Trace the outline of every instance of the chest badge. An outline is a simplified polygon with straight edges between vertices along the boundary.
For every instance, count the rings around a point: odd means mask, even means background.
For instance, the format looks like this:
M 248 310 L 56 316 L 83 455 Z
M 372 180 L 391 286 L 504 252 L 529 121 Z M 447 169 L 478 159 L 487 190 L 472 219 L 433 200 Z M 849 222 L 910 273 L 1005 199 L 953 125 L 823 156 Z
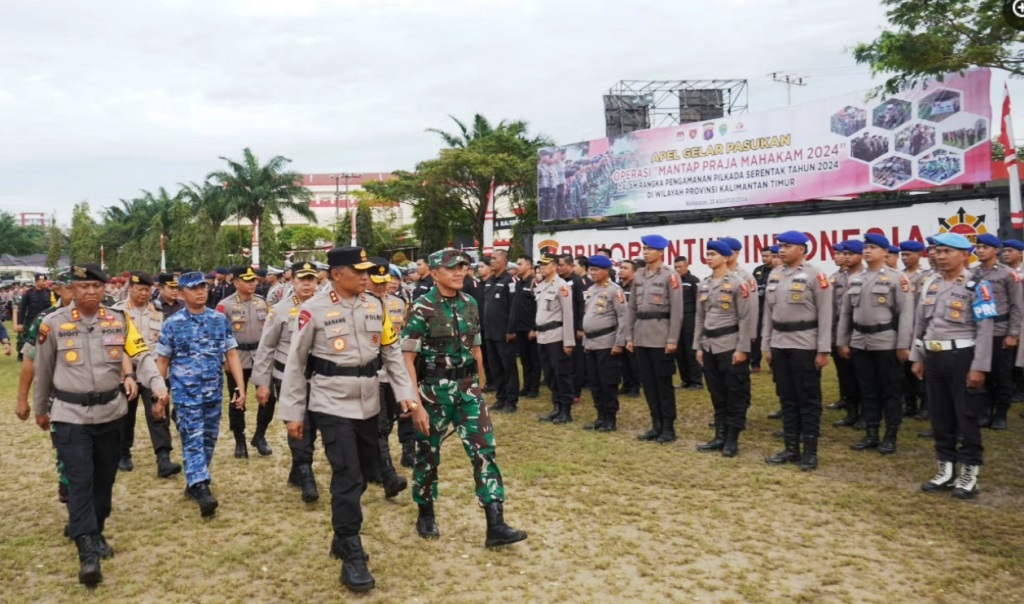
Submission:
M 242 324 L 240 323 L 234 323 L 233 326 L 234 331 L 241 331 L 242 327 Z
M 346 342 L 344 338 L 335 338 L 332 343 L 333 348 L 336 352 L 340 352 L 346 349 Z
M 112 359 L 119 359 L 121 356 L 121 348 L 110 348 L 108 352 L 108 356 Z
M 78 360 L 79 356 L 77 352 L 72 350 L 73 351 L 67 351 L 65 355 L 65 360 L 70 363 Z
M 375 346 L 379 345 L 379 343 L 380 339 L 379 334 L 374 333 L 371 337 L 371 344 Z
M 802 298 L 801 294 L 797 293 L 793 293 L 795 294 L 792 294 L 791 299 L 794 301 L 800 301 Z

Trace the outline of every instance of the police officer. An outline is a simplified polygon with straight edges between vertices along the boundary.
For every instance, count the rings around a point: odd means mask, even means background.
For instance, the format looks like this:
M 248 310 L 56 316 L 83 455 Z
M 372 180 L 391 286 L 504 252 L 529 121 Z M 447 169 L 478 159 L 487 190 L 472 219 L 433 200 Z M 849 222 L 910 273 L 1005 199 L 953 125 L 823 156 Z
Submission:
M 185 272 L 180 277 L 178 286 L 186 308 L 168 318 L 161 329 L 156 349 L 158 366 L 162 375 L 168 377 L 174 399 L 175 419 L 182 445 L 186 481 L 185 496 L 197 503 L 202 517 L 212 516 L 219 504 L 210 491 L 210 468 L 219 432 L 223 392 L 222 366 L 235 378 L 235 383 L 243 383 L 242 368 L 233 331 L 226 317 L 206 306 L 207 285 L 201 272 Z M 239 386 L 231 389 L 231 406 L 245 408 L 245 393 Z
M 442 438 L 449 425 L 454 425 L 472 464 L 478 501 L 485 511 L 487 526 L 485 546 L 493 547 L 510 544 L 527 539 L 526 533 L 512 528 L 505 523 L 503 515 L 504 488 L 500 470 L 496 462 L 493 430 L 480 390 L 478 378 L 483 362 L 480 350 L 479 316 L 474 299 L 460 291 L 464 283 L 464 271 L 469 267 L 469 257 L 451 248 L 432 253 L 428 260 L 434 279 L 435 287 L 415 302 L 403 331 L 402 349 L 408 371 L 419 384 L 418 392 L 423 405 L 412 407 L 412 419 L 416 428 L 418 445 L 413 482 L 413 498 L 419 509 L 416 526 L 419 536 L 430 539 L 439 537 L 433 507 L 437 494 L 437 475 Z
M 573 373 L 572 378 L 574 403 L 578 402 L 583 386 L 586 382 L 586 362 L 582 343 L 584 335 L 583 334 L 582 321 L 584 313 L 584 292 L 587 284 L 574 272 L 574 260 L 572 254 L 560 254 L 557 261 L 557 269 L 559 277 L 567 283 L 570 289 L 575 323 L 574 327 L 576 336 L 572 359 L 572 367 Z
M 430 274 L 429 266 L 427 261 L 428 255 L 424 254 L 416 257 L 415 261 L 416 273 L 419 278 L 412 292 L 411 296 L 413 301 L 430 291 L 434 284 L 433 278 Z
M 301 306 L 315 294 L 317 270 L 312 263 L 303 261 L 293 264 L 292 296 L 278 302 L 267 315 L 259 345 L 254 358 L 251 379 L 256 388 L 257 402 L 264 407 L 279 398 L 284 370 Z M 287 482 L 301 489 L 301 499 L 307 503 L 318 501 L 319 494 L 312 468 L 316 431 L 307 410 L 304 419 L 304 426 L 301 439 L 288 438 L 288 445 L 293 459 Z
M 271 308 L 281 301 L 284 297 L 286 287 L 282 280 L 282 276 L 285 271 L 270 266 L 267 270 L 267 290 L 266 301 Z
M 846 267 L 847 257 L 844 253 L 846 242 L 838 242 L 833 245 L 833 262 L 838 269 L 828 277 L 833 289 L 833 323 L 832 332 L 833 344 L 836 340 L 836 331 L 840 314 L 840 306 L 848 277 Z M 847 404 L 846 399 L 846 379 L 840 377 L 842 364 L 848 362 L 838 354 L 838 350 L 833 345 L 832 357 L 835 362 L 840 397 L 837 401 L 826 406 L 827 409 L 846 409 Z
M 41 272 L 34 275 L 34 286 L 23 293 L 16 306 L 17 311 L 14 315 L 13 322 L 15 332 L 19 334 L 16 340 L 18 351 L 18 362 L 22 361 L 23 357 L 20 350 L 24 342 L 23 332 L 31 326 L 34 320 L 39 313 L 52 306 L 55 302 L 53 295 L 48 286 L 47 276 Z
M 828 277 L 816 267 L 806 262 L 808 238 L 800 231 L 787 231 L 777 236 L 783 266 L 772 273 L 767 287 L 762 350 L 772 365 L 783 410 L 784 451 L 764 459 L 769 464 L 799 463 L 801 471 L 815 470 L 818 464 L 817 453 L 820 430 L 821 402 L 820 371 L 827 364 L 831 348 L 832 294 Z M 803 456 L 799 453 L 801 437 L 803 442 Z
M 852 361 L 855 375 L 858 381 L 866 432 L 864 439 L 850 446 L 855 450 L 878 449 L 881 454 L 896 453 L 898 432 L 902 419 L 902 363 L 908 360 L 913 326 L 913 295 L 910 282 L 905 275 L 887 266 L 886 259 L 890 245 L 884 235 L 869 233 L 864 236 L 863 250 L 868 270 L 858 272 L 850 277 L 842 300 L 836 342 L 841 357 Z M 886 425 L 885 437 L 879 441 L 879 428 L 883 414 Z
M 375 588 L 375 580 L 369 571 L 360 536 L 362 517 L 360 498 L 366 487 L 365 477 L 375 474 L 378 458 L 379 369 L 384 366 L 405 415 L 417 404 L 415 392 L 398 347 L 398 336 L 379 300 L 364 293 L 368 279 L 367 270 L 373 266 L 362 247 L 342 247 L 327 252 L 331 288 L 302 305 L 283 375 L 279 404 L 279 417 L 286 421 L 289 437 L 302 439 L 307 405 L 307 367 L 310 371 L 308 407 L 312 422 L 320 432 L 326 455 L 332 469 L 331 498 L 333 533 L 331 554 L 343 560 L 340 581 L 352 591 L 365 592 Z
M 122 451 L 118 469 L 131 472 L 134 467 L 131 454 L 133 443 L 139 399 L 142 399 L 148 431 L 157 460 L 157 476 L 164 478 L 180 473 L 182 468 L 180 464 L 172 463 L 169 456 L 172 446 L 169 421 L 166 416 L 159 421 L 154 417 L 152 409 L 154 402 L 153 392 L 147 387 L 140 385 L 137 397 L 129 398 L 127 414 L 122 424 Z M 154 281 L 150 275 L 144 272 L 137 271 L 130 274 L 128 280 L 129 298 L 112 306 L 116 310 L 121 311 L 128 315 L 150 348 L 155 348 L 163 323 L 163 314 L 151 303 L 151 294 Z
M 535 278 L 532 256 L 522 255 L 517 258 L 518 273 L 515 293 L 509 319 L 510 329 L 514 330 L 518 355 L 522 365 L 523 379 L 520 395 L 526 398 L 538 398 L 541 370 L 538 348 L 535 336 L 531 337 L 530 333 L 535 333 L 536 303 L 533 290 Z
M 583 429 L 607 432 L 616 431 L 616 418 L 619 407 L 617 387 L 621 376 L 621 360 L 625 344 L 626 302 L 622 288 L 610 281 L 611 259 L 601 254 L 588 258 L 589 274 L 594 284 L 585 291 L 585 312 L 583 320 L 584 346 L 591 392 L 597 413 L 597 420 L 585 425 Z
M 574 312 L 569 285 L 557 274 L 557 256 L 551 249 L 544 249 L 538 261 L 540 279 L 534 286 L 534 295 L 537 303 L 535 336 L 538 346 L 541 365 L 544 370 L 552 396 L 553 410 L 549 413 L 539 417 L 539 421 L 549 421 L 559 424 L 573 422 L 571 411 L 574 397 L 572 355 L 575 344 Z
M 684 256 L 679 256 L 674 259 L 674 268 L 679 276 L 683 299 L 683 314 L 682 329 L 676 356 L 676 361 L 682 382 L 680 388 L 691 390 L 698 390 L 703 389 L 703 383 L 701 367 L 696 358 L 696 351 L 694 347 L 695 321 L 697 304 L 697 290 L 701 281 L 690 272 L 688 259 Z
M 112 490 L 121 449 L 121 421 L 127 410 L 127 401 L 122 390 L 122 375 L 125 389 L 133 396 L 139 383 L 146 384 L 158 398 L 153 415 L 163 418 L 167 392 L 143 338 L 123 312 L 100 306 L 107 277 L 96 264 L 82 264 L 71 267 L 75 302 L 46 316 L 40 325 L 36 348 L 33 408 L 37 425 L 47 431 L 53 428 L 59 457 L 64 462 L 64 474 L 69 482 L 69 521 L 67 535 L 76 542 L 80 561 L 79 582 L 92 587 L 103 580 L 99 560 L 114 554 L 103 534 L 105 522 L 111 511 Z M 131 364 L 125 361 L 124 355 L 139 359 L 137 376 L 131 372 Z
M 180 294 L 177 281 L 175 275 L 170 273 L 161 273 L 158 277 L 158 290 L 154 292 L 153 304 L 157 310 L 161 311 L 165 320 L 170 316 L 184 308 L 184 304 L 180 299 Z
M 746 414 L 750 404 L 750 373 L 749 354 L 757 324 L 755 289 L 728 268 L 727 259 L 736 253 L 724 240 L 707 241 L 706 262 L 713 272 L 699 284 L 697 289 L 694 348 L 705 375 L 715 414 L 715 435 L 711 440 L 696 447 L 700 451 L 721 450 L 724 457 L 735 457 L 738 453 L 738 436 L 746 428 Z
M 975 268 L 972 279 L 977 283 L 985 281 L 990 284 L 998 313 L 993 322 L 992 366 L 986 377 L 987 413 L 980 425 L 998 430 L 1007 429 L 1007 414 L 1011 401 L 1013 386 L 1013 370 L 1022 318 L 1022 288 L 1020 275 L 1010 267 L 998 261 L 1002 243 L 994 234 L 986 233 L 976 236 L 974 253 L 980 264 Z
M 761 368 L 761 332 L 763 325 L 762 313 L 759 310 L 764 308 L 764 291 L 773 267 L 771 260 L 772 254 L 770 248 L 765 247 L 760 250 L 762 263 L 754 269 L 752 275 L 757 284 L 758 298 L 758 326 L 754 343 L 751 348 L 751 368 L 753 373 L 758 373 Z
M 491 265 L 494 271 L 487 283 L 483 308 L 484 329 L 483 336 L 488 353 L 488 359 L 496 393 L 496 403 L 491 409 L 511 413 L 517 412 L 519 390 L 519 372 L 516 363 L 516 331 L 510 324 L 510 313 L 516 289 L 516 279 L 507 272 L 508 260 L 508 251 L 499 249 L 494 251 L 491 260 Z
M 933 236 L 935 247 L 928 259 L 937 272 L 925 280 L 915 323 L 914 338 L 921 341 L 911 352 L 915 375 L 924 380 L 928 398 L 938 469 L 935 477 L 921 485 L 922 490 L 929 492 L 953 489 L 953 496 L 963 499 L 975 497 L 978 490 L 978 476 L 984 452 L 978 418 L 984 407 L 985 372 L 992 366 L 993 317 L 998 315 L 991 292 L 972 279 L 971 271 L 965 267 L 971 253 L 971 243 L 966 237 L 952 232 Z M 959 478 L 956 474 L 956 463 L 962 464 Z
M 851 358 L 840 355 L 836 344 L 838 325 L 841 314 L 841 305 L 850 281 L 855 278 L 861 278 L 863 274 L 863 262 L 864 242 L 857 240 L 849 240 L 842 243 L 842 254 L 844 259 L 843 270 L 835 276 L 835 280 L 832 284 L 833 290 L 833 306 L 832 331 L 833 353 L 841 397 L 846 413 L 845 417 L 833 423 L 834 427 L 852 427 L 856 429 L 865 429 L 862 406 L 863 398 L 859 381 Z
M 904 267 L 903 274 L 910 282 L 914 310 L 919 306 L 921 285 L 929 272 L 924 269 L 920 263 L 925 247 L 923 243 L 911 240 L 900 242 L 901 258 Z M 920 412 L 919 419 L 927 419 L 927 409 L 923 383 L 914 376 L 912 370 L 912 362 L 908 360 L 903 364 L 903 383 L 904 417 L 916 416 Z
M 264 323 L 269 310 L 266 301 L 255 294 L 257 275 L 250 266 L 236 266 L 231 269 L 232 282 L 236 292 L 222 299 L 215 309 L 227 317 L 232 327 L 243 369 L 244 383 L 237 383 L 230 373 L 226 375 L 229 390 L 233 391 L 237 386 L 245 393 L 252 370 L 254 353 L 258 348 Z M 269 400 L 266 405 L 260 407 L 257 413 L 257 427 L 251 442 L 261 456 L 271 455 L 272 451 L 265 438 L 265 433 L 274 415 L 275 400 Z M 245 440 L 245 409 L 232 406 L 229 410 L 229 425 L 235 439 L 235 450 L 234 454 L 236 458 L 248 458 L 248 453 Z
M 623 374 L 622 385 L 619 391 L 619 395 L 630 397 L 638 397 L 640 393 L 639 371 L 636 364 L 636 355 L 632 352 L 627 350 L 624 354 L 622 366 Z M 631 298 L 631 289 L 633 279 L 637 270 L 637 260 L 624 260 L 620 262 L 618 274 L 620 286 L 623 290 L 628 305 Z
M 641 238 L 646 267 L 635 274 L 627 314 L 626 349 L 636 354 L 640 378 L 652 421 L 652 428 L 638 436 L 638 440 L 665 443 L 676 441 L 674 426 L 676 415 L 675 395 L 672 378 L 675 372 L 674 358 L 680 333 L 683 312 L 680 280 L 677 274 L 663 264 L 664 249 L 668 247 L 668 239 L 652 233 Z

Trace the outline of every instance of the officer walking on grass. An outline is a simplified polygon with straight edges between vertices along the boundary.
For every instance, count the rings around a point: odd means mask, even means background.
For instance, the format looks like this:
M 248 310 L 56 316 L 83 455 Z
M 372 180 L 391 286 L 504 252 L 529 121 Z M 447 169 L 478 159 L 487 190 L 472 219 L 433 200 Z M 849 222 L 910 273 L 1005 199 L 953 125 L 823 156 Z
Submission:
M 485 546 L 494 547 L 513 543 L 527 539 L 526 533 L 512 528 L 505 523 L 503 515 L 504 487 L 500 470 L 497 464 L 493 428 L 482 396 L 478 377 L 482 370 L 480 318 L 475 300 L 461 291 L 470 258 L 451 248 L 432 253 L 428 259 L 435 286 L 415 301 L 402 334 L 402 348 L 407 370 L 420 387 L 418 392 L 422 405 L 412 407 L 412 421 L 418 433 L 418 444 L 413 481 L 413 498 L 419 508 L 416 530 L 422 538 L 437 538 L 440 534 L 436 525 L 433 504 L 437 497 L 437 485 L 441 443 L 450 424 L 462 442 L 473 468 L 477 499 L 485 512 L 487 527 Z

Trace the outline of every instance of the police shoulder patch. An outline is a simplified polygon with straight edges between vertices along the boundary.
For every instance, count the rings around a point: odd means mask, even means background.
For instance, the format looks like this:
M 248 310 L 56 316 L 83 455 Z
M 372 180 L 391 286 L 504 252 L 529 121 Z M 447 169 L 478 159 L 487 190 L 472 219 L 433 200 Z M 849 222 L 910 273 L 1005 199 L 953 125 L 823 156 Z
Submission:
M 301 330 L 311 321 L 311 314 L 306 310 L 300 310 L 298 318 L 298 329 Z
M 564 298 L 569 296 L 569 287 L 567 286 L 562 286 L 561 289 L 561 294 Z
M 674 274 L 674 273 L 670 275 L 670 285 L 672 289 L 678 289 L 680 286 L 679 280 L 676 274 Z
M 906 293 L 911 291 L 911 284 L 909 280 L 905 275 L 901 275 L 901 290 Z
M 743 298 L 747 298 L 749 295 L 750 289 L 746 283 L 742 283 L 739 291 L 742 297 Z
M 1010 270 L 1010 275 L 1012 280 L 1016 283 L 1021 283 L 1021 276 L 1015 271 L 1014 270 Z
M 823 273 L 818 273 L 818 280 L 820 288 L 824 290 L 829 288 L 830 283 L 828 277 Z

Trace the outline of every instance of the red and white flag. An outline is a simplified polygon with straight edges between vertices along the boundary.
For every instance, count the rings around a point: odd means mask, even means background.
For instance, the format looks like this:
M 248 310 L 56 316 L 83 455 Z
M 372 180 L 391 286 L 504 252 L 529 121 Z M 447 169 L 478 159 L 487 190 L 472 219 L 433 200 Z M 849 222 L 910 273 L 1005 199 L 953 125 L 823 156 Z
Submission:
M 259 219 L 257 219 L 253 225 L 251 251 L 252 249 L 252 260 L 251 264 L 254 269 L 258 269 L 260 261 L 259 253 Z
M 165 238 L 164 234 L 161 234 L 160 239 L 161 254 L 160 267 L 161 272 L 166 272 L 166 263 L 165 242 Z
M 483 244 L 481 252 L 483 256 L 488 256 L 493 253 L 494 235 L 494 203 L 495 183 L 494 176 L 492 178 L 487 200 L 487 205 L 484 216 L 483 233 Z
M 1024 211 L 1021 200 L 1021 187 L 1012 127 L 1011 104 L 1008 86 L 1004 85 L 1004 96 L 1001 121 L 1002 127 L 999 139 L 1005 150 L 1004 162 L 1008 172 L 1009 178 L 1010 204 L 1011 223 L 1013 228 L 1018 230 L 1024 227 Z

